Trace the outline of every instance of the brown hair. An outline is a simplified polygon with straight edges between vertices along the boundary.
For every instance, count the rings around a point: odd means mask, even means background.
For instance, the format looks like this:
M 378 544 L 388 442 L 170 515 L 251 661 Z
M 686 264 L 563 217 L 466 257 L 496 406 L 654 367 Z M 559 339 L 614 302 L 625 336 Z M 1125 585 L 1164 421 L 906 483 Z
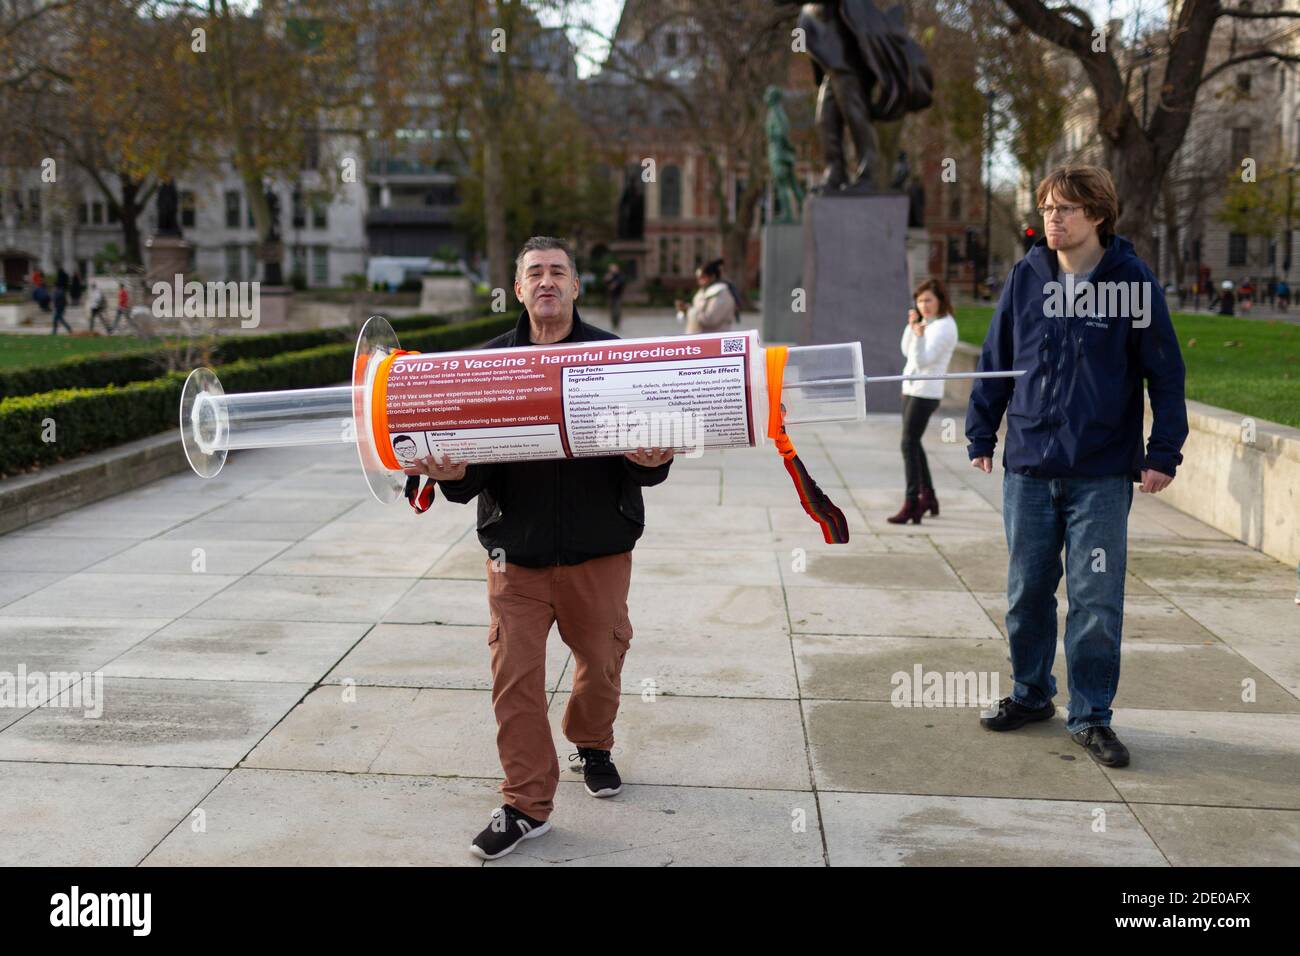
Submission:
M 931 278 L 920 283 L 915 289 L 912 296 L 914 307 L 917 297 L 926 292 L 932 292 L 939 301 L 939 316 L 954 315 L 952 306 L 944 283 L 939 278 Z
M 1036 191 L 1036 205 L 1041 207 L 1054 191 L 1059 198 L 1081 205 L 1087 218 L 1099 218 L 1098 232 L 1101 243 L 1106 246 L 1114 232 L 1115 225 L 1119 215 L 1119 201 L 1111 175 L 1106 169 L 1093 165 L 1072 164 L 1058 167 L 1050 172 L 1039 184 Z

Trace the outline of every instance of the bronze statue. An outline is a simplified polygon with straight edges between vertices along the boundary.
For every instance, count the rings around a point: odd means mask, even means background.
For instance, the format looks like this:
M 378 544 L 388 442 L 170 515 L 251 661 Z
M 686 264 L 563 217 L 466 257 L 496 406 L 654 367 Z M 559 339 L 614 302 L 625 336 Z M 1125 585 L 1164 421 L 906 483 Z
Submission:
M 644 234 L 645 197 L 640 178 L 640 166 L 631 163 L 625 170 L 623 189 L 620 196 L 617 215 L 617 237 L 622 240 L 641 239 Z
M 878 147 L 872 122 L 898 120 L 908 112 L 923 110 L 932 103 L 933 78 L 923 50 L 906 34 L 901 3 L 882 13 L 871 0 L 830 0 L 802 5 L 797 24 L 802 29 L 818 87 L 816 119 L 826 165 L 818 191 L 823 194 L 876 192 L 874 169 Z M 843 136 L 847 124 L 857 155 L 857 164 L 851 177 L 847 174 Z M 783 6 L 791 0 L 773 0 Z
M 773 207 L 770 222 L 790 223 L 799 221 L 804 192 L 795 175 L 796 152 L 789 138 L 789 121 L 783 106 L 783 93 L 778 87 L 768 86 L 765 96 L 767 107 L 765 130 L 767 141 L 767 155 L 772 186 Z

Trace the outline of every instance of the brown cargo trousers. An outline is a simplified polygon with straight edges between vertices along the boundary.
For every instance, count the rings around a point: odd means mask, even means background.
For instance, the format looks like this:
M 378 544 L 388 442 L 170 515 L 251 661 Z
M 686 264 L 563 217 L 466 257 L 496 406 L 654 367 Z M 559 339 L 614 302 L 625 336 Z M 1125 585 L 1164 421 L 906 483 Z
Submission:
M 491 557 L 486 562 L 490 619 L 488 642 L 491 654 L 492 700 L 498 726 L 497 745 L 505 778 L 500 788 L 505 802 L 537 821 L 549 818 L 559 778 L 559 764 L 549 721 L 545 669 L 547 634 L 556 622 L 562 639 L 572 651 L 575 665 L 572 691 L 560 725 L 564 736 L 577 747 L 611 750 L 614 742 L 613 727 L 619 704 L 622 665 L 633 634 L 626 606 L 633 554 L 629 551 L 567 566 L 532 568 L 506 563 L 495 571 Z

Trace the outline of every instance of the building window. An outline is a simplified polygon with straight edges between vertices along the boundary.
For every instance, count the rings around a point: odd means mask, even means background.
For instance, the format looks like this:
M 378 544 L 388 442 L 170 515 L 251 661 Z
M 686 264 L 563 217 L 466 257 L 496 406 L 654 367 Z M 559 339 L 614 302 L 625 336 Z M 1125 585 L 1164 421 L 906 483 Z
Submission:
M 949 195 L 949 203 L 948 218 L 959 221 L 962 217 L 962 199 L 960 186 L 956 183 L 948 183 Z
M 671 252 L 672 256 L 671 267 L 671 271 L 673 275 L 681 275 L 683 270 L 681 261 L 682 251 L 682 237 L 673 237 L 671 244 Z
M 681 192 L 682 188 L 680 167 L 673 165 L 668 165 L 662 171 L 660 185 L 660 219 L 674 219 L 681 217 Z
M 1231 147 L 1233 164 L 1235 165 L 1250 154 L 1251 129 L 1247 127 L 1238 127 L 1231 130 Z
M 295 276 L 299 277 L 304 285 L 307 281 L 308 271 L 307 252 L 305 247 L 301 245 L 295 245 L 292 249 L 292 262 L 290 275 L 291 279 Z
M 193 228 L 196 224 L 196 194 L 189 190 L 181 190 L 179 194 L 180 225 L 184 228 Z
M 665 36 L 665 43 L 664 48 L 666 56 L 671 57 L 676 57 L 678 48 L 676 32 L 668 32 Z
M 250 229 L 256 229 L 256 225 L 253 207 L 253 203 L 250 200 L 245 202 L 246 210 L 246 226 Z
M 1228 266 L 1245 266 L 1247 256 L 1247 236 L 1243 233 L 1229 233 L 1228 254 Z
M 28 220 L 30 224 L 37 225 L 41 223 L 41 195 L 39 189 L 29 189 L 28 204 Z
M 670 275 L 669 270 L 668 237 L 660 237 L 659 244 L 659 260 L 658 269 L 660 275 Z
M 227 190 L 225 193 L 225 224 L 228 229 L 238 229 L 240 221 L 240 193 L 236 190 Z
M 1247 94 L 1251 93 L 1251 87 L 1252 77 L 1250 73 L 1237 73 L 1236 80 L 1237 89 L 1241 92 Z
M 304 198 L 301 189 L 294 189 L 292 196 L 292 227 L 295 229 L 301 229 L 305 228 L 306 222 L 306 210 Z
M 226 245 L 225 250 L 225 272 L 227 281 L 240 281 L 242 277 L 241 262 L 242 251 L 239 245 Z
M 329 248 L 325 246 L 314 246 L 313 250 L 312 263 L 312 285 L 319 286 L 327 286 L 329 282 Z
M 328 207 L 327 200 L 324 194 L 317 193 L 312 196 L 311 210 L 312 208 L 312 228 L 319 230 L 325 230 L 328 226 Z

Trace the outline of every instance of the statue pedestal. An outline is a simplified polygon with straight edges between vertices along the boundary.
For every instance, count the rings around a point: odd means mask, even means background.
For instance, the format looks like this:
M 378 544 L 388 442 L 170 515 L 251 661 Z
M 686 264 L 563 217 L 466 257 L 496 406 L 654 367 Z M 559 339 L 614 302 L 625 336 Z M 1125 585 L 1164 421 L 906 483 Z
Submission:
M 145 287 L 146 292 L 152 300 L 152 289 L 155 283 L 162 282 L 170 286 L 175 283 L 177 275 L 181 275 L 183 285 L 185 275 L 188 271 L 192 244 L 180 236 L 151 236 L 145 243 L 147 264 Z
M 619 239 L 610 243 L 610 253 L 618 261 L 625 280 L 624 301 L 628 300 L 628 293 L 644 291 L 645 285 L 645 275 L 649 247 L 644 239 Z
M 289 313 L 294 289 L 289 286 L 277 286 L 259 285 L 257 325 L 248 327 L 248 331 L 283 329 L 288 326 Z M 234 320 L 232 331 L 237 331 L 244 326 L 239 320 Z
M 860 341 L 866 375 L 900 375 L 904 362 L 899 343 L 911 302 L 908 268 L 908 197 L 896 194 L 850 196 L 813 196 L 804 206 L 804 258 L 803 277 L 808 307 L 798 344 L 818 344 Z M 898 412 L 900 390 L 895 383 L 867 387 L 866 408 L 873 412 Z
M 906 251 L 909 279 L 909 289 L 915 289 L 918 284 L 932 277 L 930 270 L 930 238 L 926 229 L 922 227 L 910 227 L 907 232 L 907 242 Z
M 761 259 L 762 281 L 761 303 L 762 315 L 762 336 L 764 344 L 796 343 L 800 341 L 807 315 L 806 289 L 801 303 L 794 300 L 795 290 L 803 288 L 804 244 L 804 228 L 802 223 L 768 223 L 763 226 Z M 795 312 L 796 305 L 802 307 L 803 311 Z

